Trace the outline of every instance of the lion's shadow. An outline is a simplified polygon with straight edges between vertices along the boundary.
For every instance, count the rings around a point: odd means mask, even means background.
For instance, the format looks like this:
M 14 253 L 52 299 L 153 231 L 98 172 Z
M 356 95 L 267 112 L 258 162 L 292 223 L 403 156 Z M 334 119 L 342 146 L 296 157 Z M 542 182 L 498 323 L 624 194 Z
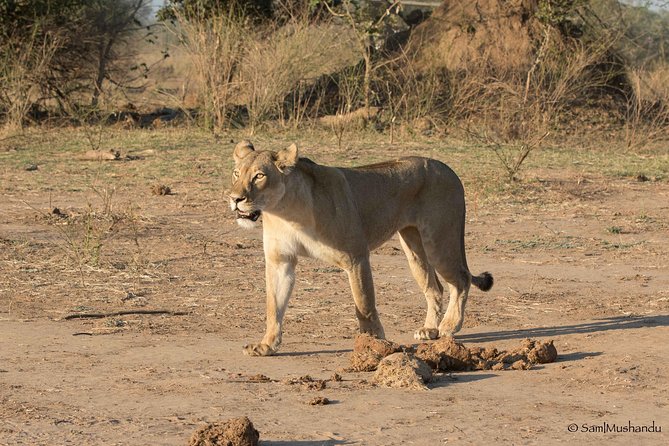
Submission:
M 300 446 L 327 446 L 344 445 L 353 444 L 355 443 L 345 440 L 338 440 L 331 439 L 327 440 L 263 440 L 259 443 L 263 446 L 287 446 L 291 445 Z
M 477 343 L 516 339 L 543 337 L 550 337 L 574 334 L 584 334 L 615 330 L 637 329 L 647 327 L 662 327 L 669 326 L 669 315 L 654 315 L 656 316 L 633 317 L 625 316 L 611 317 L 583 323 L 560 326 L 544 327 L 499 331 L 495 331 L 480 333 L 460 334 L 456 335 L 456 339 L 460 342 L 467 343 Z
M 647 327 L 664 327 L 669 326 L 669 315 L 657 315 L 653 316 L 633 317 L 625 316 L 611 317 L 582 323 L 559 326 L 538 327 L 523 329 L 492 331 L 479 333 L 457 334 L 455 340 L 467 344 L 474 344 L 507 340 L 530 338 L 547 338 L 566 335 L 595 333 L 613 330 L 620 330 L 637 329 Z M 276 356 L 307 356 L 328 354 L 341 355 L 351 353 L 352 349 L 333 348 L 335 349 L 323 349 L 312 351 L 279 352 Z M 559 355 L 558 361 L 574 361 L 600 355 L 602 352 L 575 352 Z M 418 345 L 414 344 L 414 348 Z

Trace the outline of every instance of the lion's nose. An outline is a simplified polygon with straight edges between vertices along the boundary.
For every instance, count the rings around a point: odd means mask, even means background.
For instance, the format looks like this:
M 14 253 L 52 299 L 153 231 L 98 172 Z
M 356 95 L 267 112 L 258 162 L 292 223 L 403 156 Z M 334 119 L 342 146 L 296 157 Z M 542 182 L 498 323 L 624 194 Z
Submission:
M 231 193 L 230 195 L 231 201 L 232 199 L 235 203 L 239 203 L 242 202 L 246 200 L 246 196 L 239 194 L 235 193 Z

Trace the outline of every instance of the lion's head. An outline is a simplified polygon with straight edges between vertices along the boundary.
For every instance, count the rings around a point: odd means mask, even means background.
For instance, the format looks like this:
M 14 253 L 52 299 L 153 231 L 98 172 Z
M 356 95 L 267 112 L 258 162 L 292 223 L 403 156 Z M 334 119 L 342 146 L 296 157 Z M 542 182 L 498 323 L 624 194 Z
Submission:
M 298 156 L 297 146 L 293 144 L 288 148 L 278 152 L 264 151 L 256 151 L 250 141 L 242 141 L 235 147 L 233 155 L 235 166 L 232 176 L 232 185 L 229 195 L 231 209 L 236 212 L 237 222 L 241 227 L 254 227 L 263 210 L 270 210 L 280 201 L 285 192 L 285 179 L 297 162 Z

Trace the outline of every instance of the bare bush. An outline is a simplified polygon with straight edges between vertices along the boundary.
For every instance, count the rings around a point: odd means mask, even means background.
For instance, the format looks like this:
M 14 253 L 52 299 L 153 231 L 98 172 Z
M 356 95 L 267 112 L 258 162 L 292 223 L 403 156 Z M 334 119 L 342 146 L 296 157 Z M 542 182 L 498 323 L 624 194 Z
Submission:
M 220 128 L 230 125 L 230 111 L 234 106 L 244 107 L 248 115 L 251 132 L 268 119 L 281 119 L 296 126 L 306 115 L 305 101 L 310 100 L 313 93 L 306 85 L 314 82 L 319 76 L 352 64 L 351 38 L 344 29 L 329 23 L 312 24 L 306 15 L 295 15 L 285 23 L 265 21 L 259 26 L 251 23 L 249 18 L 231 8 L 224 13 L 211 14 L 204 17 L 189 17 L 175 10 L 178 25 L 172 29 L 180 35 L 185 49 L 192 60 L 199 85 L 200 95 L 199 101 L 206 128 Z
M 363 101 L 363 91 L 362 72 L 363 68 L 361 64 L 357 64 L 341 70 L 332 80 L 336 85 L 337 90 L 336 103 L 337 107 L 334 115 L 326 115 L 317 120 L 321 125 L 332 131 L 336 138 L 338 146 L 341 149 L 347 130 L 353 130 L 345 116 L 355 112 Z M 359 110 L 369 110 L 363 107 Z
M 33 33 L 28 39 L 13 39 L 6 41 L 0 54 L 0 107 L 0 115 L 4 115 L 2 120 L 8 131 L 22 129 L 26 122 L 30 111 L 42 98 L 44 94 L 43 87 L 44 83 L 43 79 L 48 76 L 51 61 L 59 47 L 60 41 L 58 37 L 52 34 L 43 34 Z
M 448 72 L 444 70 L 429 68 L 425 70 L 419 70 L 406 52 L 401 52 L 396 58 L 382 70 L 381 80 L 390 128 L 392 142 L 394 137 L 395 127 L 398 123 L 406 128 L 420 132 L 436 126 L 440 126 L 444 123 L 449 111 L 449 107 L 447 95 L 449 85 Z
M 181 42 L 192 62 L 199 86 L 198 93 L 198 100 L 204 126 L 208 128 L 219 128 L 228 124 L 228 107 L 233 99 L 239 92 L 239 84 L 234 79 L 242 61 L 244 47 L 249 36 L 244 17 L 232 10 L 224 14 L 213 14 L 205 18 L 196 18 L 190 17 L 176 10 L 178 26 L 174 26 L 172 30 L 180 37 Z
M 252 133 L 263 121 L 284 116 L 285 99 L 294 91 L 299 90 L 300 83 L 306 81 L 314 81 L 321 75 L 332 72 L 351 63 L 351 38 L 344 29 L 332 24 L 311 25 L 306 19 L 298 17 L 287 24 L 269 32 L 264 36 L 257 35 L 249 44 L 240 73 L 242 89 L 242 99 L 248 109 L 250 125 Z M 302 117 L 305 110 L 293 107 L 288 112 L 288 120 L 294 122 Z
M 669 64 L 661 63 L 651 68 L 643 69 L 631 69 L 627 72 L 635 93 L 629 98 L 626 109 L 625 140 L 627 147 L 635 149 L 644 146 L 657 140 L 669 138 Z
M 94 109 L 109 101 L 109 91 L 122 94 L 127 87 L 139 87 L 150 67 L 137 60 L 136 44 L 151 34 L 150 27 L 139 23 L 149 15 L 148 0 L 98 0 L 93 2 L 40 0 L 27 2 L 4 2 L 0 22 L 0 75 L 3 84 L 0 90 L 3 112 L 15 116 L 7 119 L 17 125 L 18 120 L 25 119 L 26 108 L 31 108 L 42 116 L 45 111 L 69 115 L 80 106 L 87 103 Z
M 344 21 L 351 30 L 358 53 L 362 63 L 361 79 L 363 107 L 368 110 L 372 103 L 374 92 L 372 87 L 377 71 L 385 65 L 388 61 L 380 61 L 375 46 L 375 39 L 379 34 L 379 30 L 387 19 L 398 12 L 401 8 L 400 1 L 394 1 L 382 6 L 381 14 L 373 15 L 370 10 L 374 9 L 371 4 L 364 5 L 352 0 L 342 0 L 338 8 L 333 8 L 326 2 L 322 3 L 332 16 Z
M 540 147 L 561 113 L 577 99 L 585 97 L 598 89 L 607 88 L 613 72 L 598 69 L 597 64 L 608 50 L 610 43 L 589 45 L 561 39 L 557 31 L 546 26 L 540 46 L 537 50 L 532 64 L 524 74 L 516 71 L 490 73 L 480 68 L 474 78 L 468 76 L 463 87 L 453 91 L 461 97 L 452 97 L 452 103 L 467 107 L 474 98 L 478 110 L 467 110 L 480 116 L 481 122 L 477 122 L 478 130 L 469 132 L 493 150 L 510 180 L 516 180 L 518 172 L 530 153 Z

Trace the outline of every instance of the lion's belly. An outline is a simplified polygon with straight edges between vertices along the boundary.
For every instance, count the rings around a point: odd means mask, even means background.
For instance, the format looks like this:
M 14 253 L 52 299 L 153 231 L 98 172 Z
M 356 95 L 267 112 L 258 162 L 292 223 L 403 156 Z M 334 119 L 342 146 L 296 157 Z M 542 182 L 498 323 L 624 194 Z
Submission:
M 315 259 L 322 261 L 328 264 L 337 266 L 346 269 L 352 256 L 353 251 L 346 245 L 340 246 L 318 240 L 310 235 L 303 233 L 298 237 L 298 255 Z
M 450 225 L 449 221 L 460 222 L 464 211 L 464 192 L 459 177 L 448 167 L 439 161 L 422 158 L 406 158 L 390 164 L 393 168 L 376 170 L 371 167 L 346 171 L 348 183 L 358 210 L 366 239 L 370 250 L 378 247 L 404 228 L 413 226 L 421 229 L 433 226 L 437 220 L 439 226 Z
M 382 245 L 391 238 L 392 238 L 394 234 L 407 225 L 403 219 L 401 219 L 399 215 L 393 215 L 383 220 L 378 220 L 367 223 L 364 229 L 369 250 L 374 250 Z

